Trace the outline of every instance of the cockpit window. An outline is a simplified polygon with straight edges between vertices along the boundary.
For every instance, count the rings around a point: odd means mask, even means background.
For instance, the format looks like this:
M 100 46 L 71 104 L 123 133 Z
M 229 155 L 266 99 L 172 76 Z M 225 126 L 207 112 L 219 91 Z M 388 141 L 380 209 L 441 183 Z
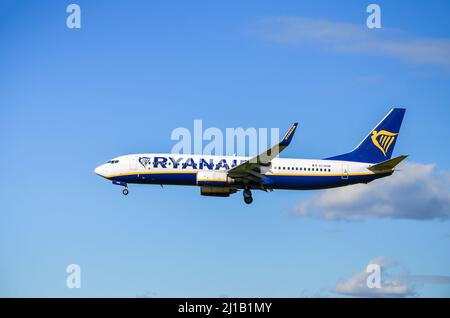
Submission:
M 111 160 L 106 163 L 115 164 L 119 162 L 119 160 L 118 160 Z

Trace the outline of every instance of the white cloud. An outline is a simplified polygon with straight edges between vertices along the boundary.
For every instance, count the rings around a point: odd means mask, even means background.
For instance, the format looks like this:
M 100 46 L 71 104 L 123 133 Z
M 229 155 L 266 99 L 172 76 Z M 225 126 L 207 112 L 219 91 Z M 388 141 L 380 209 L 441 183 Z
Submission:
M 296 206 L 291 212 L 292 216 L 305 217 L 314 217 L 329 220 L 362 220 L 368 218 L 380 218 L 413 219 L 419 220 L 436 219 L 446 220 L 450 218 L 450 182 L 449 173 L 435 171 L 433 164 L 403 163 L 398 170 L 391 176 L 376 180 L 368 184 L 360 184 L 325 190 L 307 199 Z
M 314 19 L 302 17 L 271 17 L 261 21 L 256 31 L 267 39 L 276 43 L 299 46 L 314 45 L 326 50 L 357 54 L 359 53 L 388 56 L 412 63 L 442 66 L 448 68 L 450 64 L 450 39 L 442 38 L 413 37 L 401 31 L 392 29 L 368 29 L 364 23 L 358 24 L 343 23 L 322 19 Z
M 372 273 L 367 273 L 365 269 L 348 279 L 337 284 L 333 291 L 339 294 L 363 297 L 400 297 L 411 296 L 415 294 L 411 284 L 410 284 L 404 279 L 394 276 L 386 276 L 386 269 L 389 267 L 395 267 L 398 265 L 385 257 L 377 257 L 369 262 L 369 264 L 375 264 L 379 265 L 382 271 L 381 282 L 381 288 L 369 288 L 367 285 L 367 278 Z
M 380 256 L 370 261 L 369 264 L 376 264 L 380 266 L 381 270 L 381 284 L 380 288 L 369 288 L 367 285 L 367 279 L 371 272 L 367 273 L 365 268 L 348 279 L 338 283 L 332 291 L 342 295 L 361 297 L 405 297 L 418 295 L 417 286 L 425 284 L 450 284 L 450 276 L 424 275 L 410 275 L 406 269 L 399 263 L 386 257 Z

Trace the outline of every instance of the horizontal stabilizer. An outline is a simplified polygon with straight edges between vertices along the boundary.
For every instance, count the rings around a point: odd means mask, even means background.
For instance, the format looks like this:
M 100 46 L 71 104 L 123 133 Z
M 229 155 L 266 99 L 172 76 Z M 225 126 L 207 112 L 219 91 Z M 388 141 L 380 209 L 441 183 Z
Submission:
M 402 155 L 395 158 L 388 160 L 382 162 L 374 165 L 368 168 L 370 170 L 375 172 L 382 171 L 391 170 L 407 157 L 407 155 Z

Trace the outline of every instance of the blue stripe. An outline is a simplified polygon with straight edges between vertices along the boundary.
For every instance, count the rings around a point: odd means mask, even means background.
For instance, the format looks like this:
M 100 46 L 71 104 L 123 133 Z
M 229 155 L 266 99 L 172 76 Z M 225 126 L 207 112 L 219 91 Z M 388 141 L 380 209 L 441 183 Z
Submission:
M 343 179 L 339 176 L 292 176 L 270 175 L 264 177 L 263 183 L 267 188 L 280 189 L 319 189 L 337 187 L 351 184 L 362 183 L 367 183 L 376 179 L 390 175 L 392 173 L 386 173 L 384 174 L 354 176 L 349 176 L 348 179 Z M 167 174 L 162 173 L 160 174 L 154 174 L 119 176 L 110 178 L 110 180 L 127 183 L 148 184 L 188 185 L 197 185 L 195 172 L 191 174 L 181 173 L 180 174 L 174 173 Z M 218 184 L 219 186 L 223 184 Z

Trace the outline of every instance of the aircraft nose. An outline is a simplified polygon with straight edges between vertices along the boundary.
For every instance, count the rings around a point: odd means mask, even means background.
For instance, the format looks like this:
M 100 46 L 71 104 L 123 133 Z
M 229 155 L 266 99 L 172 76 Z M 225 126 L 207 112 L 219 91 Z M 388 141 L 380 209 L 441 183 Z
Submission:
M 98 175 L 102 177 L 104 177 L 104 168 L 103 170 L 104 166 L 103 168 L 104 165 L 101 165 L 97 167 L 94 170 L 94 172 Z

